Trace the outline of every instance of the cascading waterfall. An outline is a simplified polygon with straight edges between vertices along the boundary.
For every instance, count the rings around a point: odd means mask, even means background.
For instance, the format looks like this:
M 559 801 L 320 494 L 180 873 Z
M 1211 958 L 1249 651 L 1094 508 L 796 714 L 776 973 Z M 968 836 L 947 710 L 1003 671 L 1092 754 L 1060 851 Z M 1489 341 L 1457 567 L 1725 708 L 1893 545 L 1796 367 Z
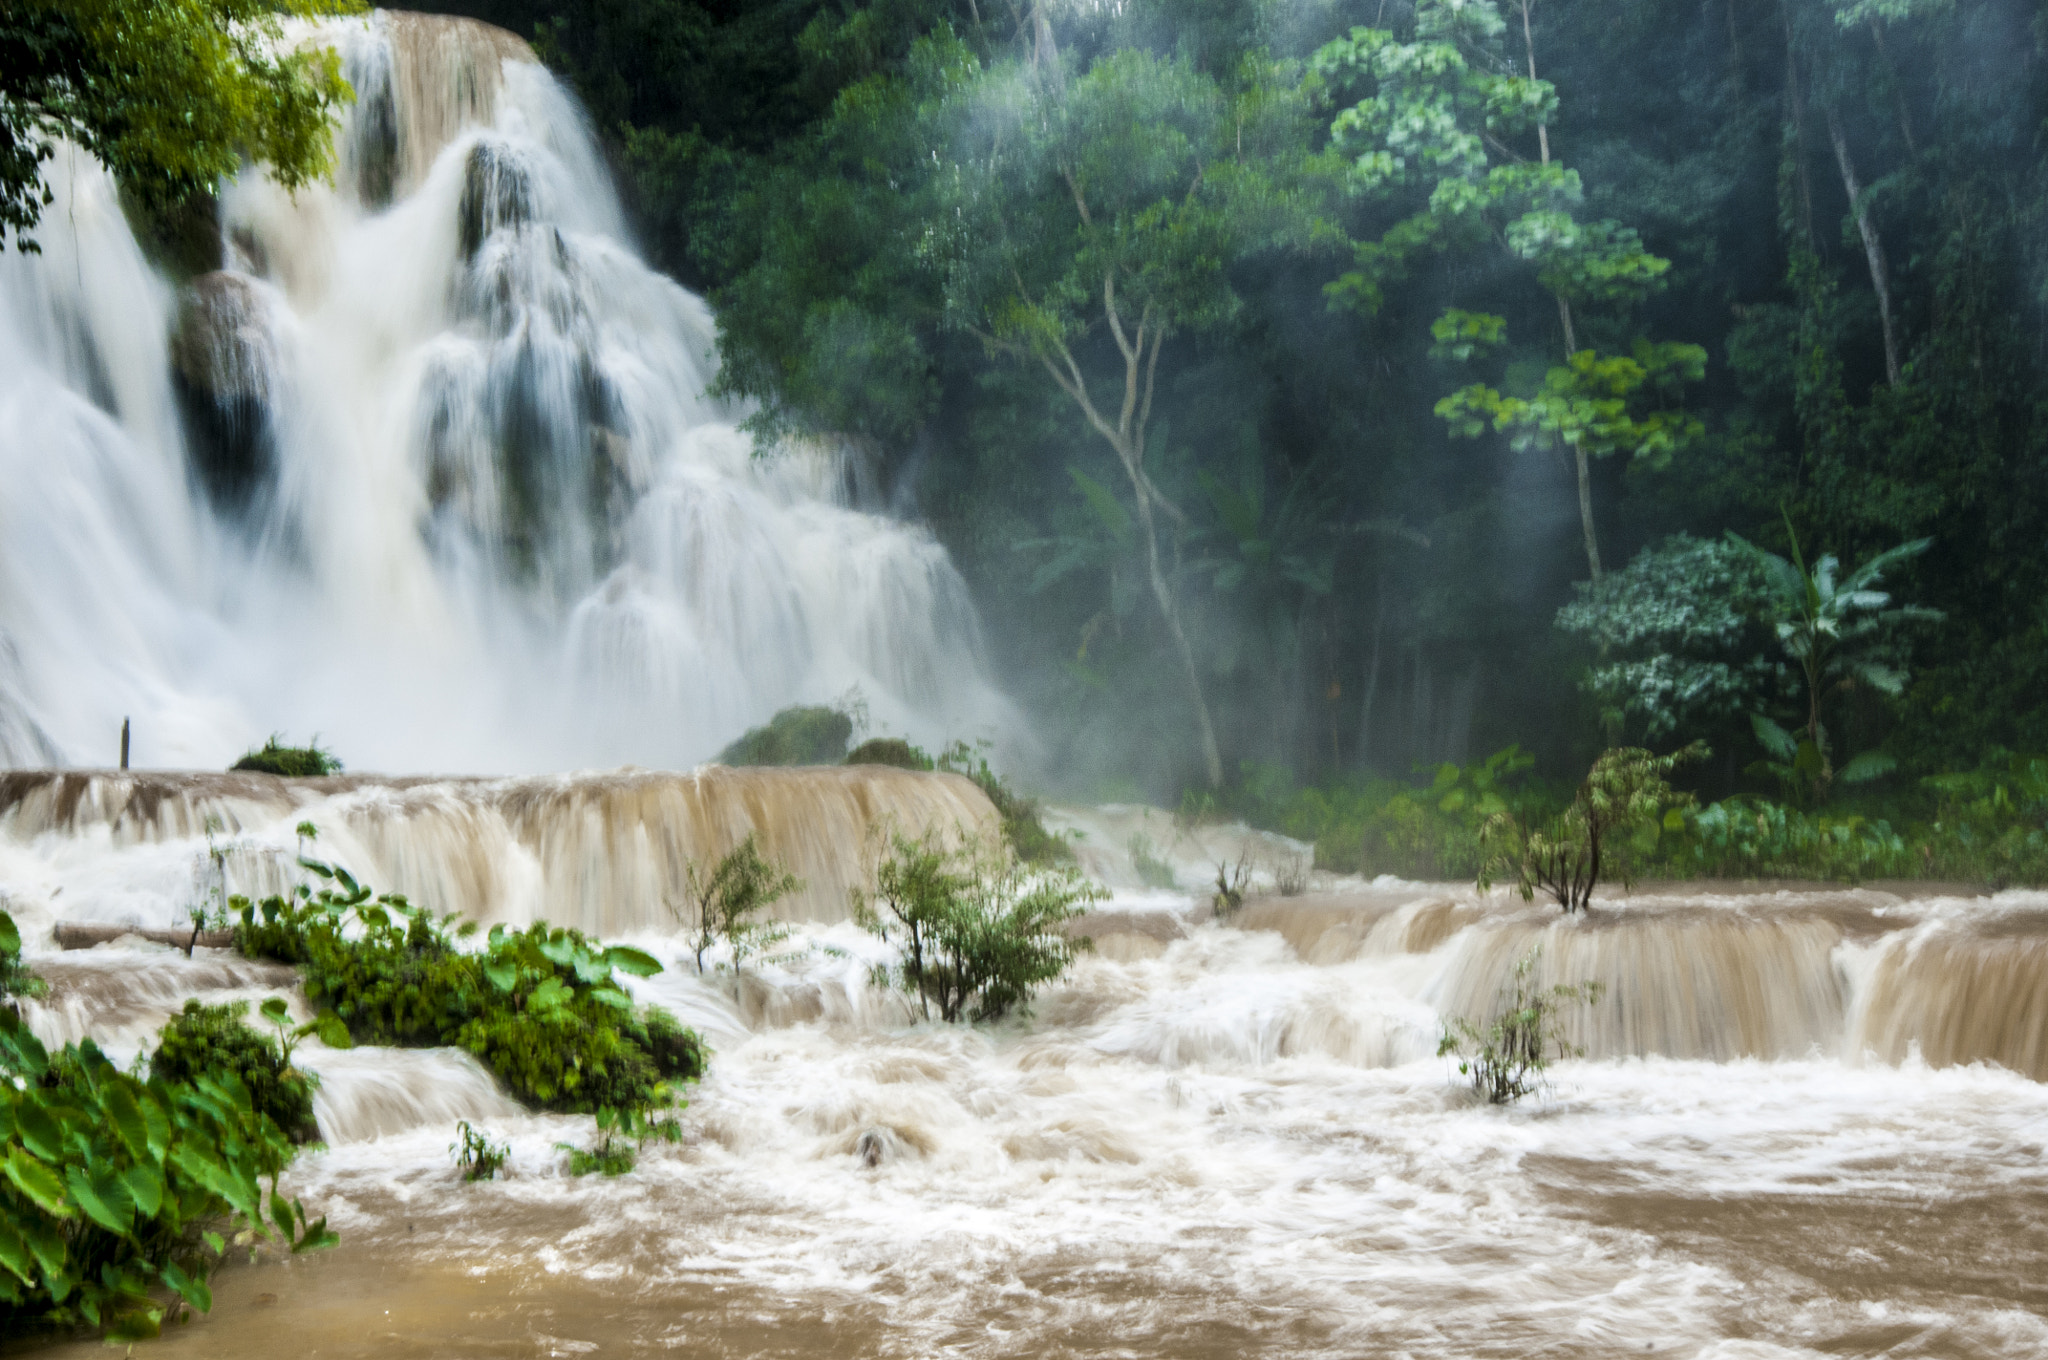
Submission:
M 382 12 L 298 34 L 337 47 L 359 99 L 339 120 L 337 181 L 290 197 L 257 173 L 222 187 L 218 266 L 174 286 L 145 259 L 103 171 L 70 149 L 49 166 L 55 198 L 37 233 L 43 253 L 0 263 L 0 765 L 110 763 L 122 718 L 134 718 L 136 764 L 219 768 L 273 730 L 319 735 L 357 767 L 501 772 L 615 765 L 688 766 L 785 703 L 830 701 L 857 689 L 877 726 L 922 740 L 1006 732 L 1004 704 L 983 677 L 975 616 L 961 580 L 928 532 L 872 511 L 868 476 L 847 449 L 791 445 L 757 457 L 735 411 L 706 395 L 716 370 L 715 329 L 705 305 L 640 262 L 582 115 L 516 37 L 469 21 Z

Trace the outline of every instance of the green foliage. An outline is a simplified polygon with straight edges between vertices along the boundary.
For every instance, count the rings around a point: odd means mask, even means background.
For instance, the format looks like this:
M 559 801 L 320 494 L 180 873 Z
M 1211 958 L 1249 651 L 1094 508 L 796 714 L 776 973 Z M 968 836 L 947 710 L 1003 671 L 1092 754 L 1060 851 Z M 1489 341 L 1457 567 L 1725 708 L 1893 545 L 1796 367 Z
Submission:
M 789 894 L 801 890 L 801 881 L 759 856 L 755 835 L 751 833 L 708 870 L 691 860 L 685 867 L 686 910 L 673 909 L 688 931 L 699 973 L 703 971 L 703 952 L 721 939 L 729 948 L 735 973 L 739 972 L 746 956 L 786 939 L 787 930 L 776 923 L 754 919 L 756 914 Z
M 916 771 L 932 771 L 936 764 L 929 755 L 905 739 L 878 737 L 866 740 L 849 752 L 843 762 L 847 765 L 878 765 Z
M 778 711 L 766 725 L 750 730 L 719 753 L 718 762 L 731 766 L 789 766 L 838 764 L 845 757 L 854 726 L 852 716 L 835 708 L 823 706 L 794 706 Z
M 1482 1027 L 1464 1017 L 1453 1017 L 1445 1023 L 1437 1055 L 1458 1055 L 1460 1075 L 1468 1076 L 1476 1092 L 1494 1105 L 1510 1103 L 1540 1089 L 1553 1052 L 1559 1060 L 1582 1053 L 1566 1041 L 1562 1013 L 1567 1005 L 1596 1003 L 1604 989 L 1598 981 L 1538 988 L 1530 981 L 1539 954 L 1534 950 L 1519 961 L 1499 997 L 1494 1014 Z
M 651 976 L 661 965 L 640 950 L 625 946 L 605 947 L 576 931 L 537 923 L 520 932 L 494 925 L 480 950 L 462 950 L 441 922 L 393 893 L 375 896 L 338 867 L 303 858 L 300 863 L 324 883 L 317 891 L 302 884 L 290 898 L 271 897 L 256 905 L 237 897 L 237 944 L 243 953 L 298 965 L 307 997 L 323 1011 L 322 1040 L 407 1046 L 458 1046 L 480 1058 L 518 1099 L 536 1107 L 568 1111 L 663 1108 L 674 1098 L 669 1083 L 696 1080 L 705 1069 L 701 1041 L 652 1009 L 637 1008 L 613 975 Z
M 252 749 L 230 767 L 231 771 L 249 771 L 291 777 L 324 777 L 339 773 L 343 768 L 342 762 L 331 752 L 320 747 L 316 737 L 304 747 L 285 746 L 281 735 L 273 734 L 261 748 Z
M 1634 843 L 1646 832 L 1653 837 L 1664 822 L 1692 802 L 1692 795 L 1672 790 L 1667 777 L 1681 765 L 1707 755 L 1704 744 L 1696 744 L 1664 757 L 1639 748 L 1613 748 L 1598 757 L 1568 806 L 1552 818 L 1536 819 L 1502 810 L 1489 817 L 1480 835 L 1487 854 L 1476 877 L 1479 889 L 1485 893 L 1496 879 L 1511 878 L 1525 901 L 1540 888 L 1551 895 L 1568 914 L 1585 909 L 1600 878 L 1618 869 L 1624 882 L 1632 882 L 1641 847 Z
M 899 947 L 898 964 L 877 969 L 877 985 L 894 985 L 915 996 L 927 1018 L 935 1004 L 944 1022 L 993 1020 L 1028 1002 L 1034 989 L 1063 975 L 1078 950 L 1090 947 L 1088 939 L 1068 936 L 1065 925 L 1107 894 L 1070 868 L 1029 867 L 1006 849 L 987 850 L 973 846 L 950 852 L 934 838 L 914 839 L 892 832 L 869 889 L 855 893 L 854 917 L 864 929 Z
M 1914 540 L 1879 553 L 1845 576 L 1835 555 L 1825 554 L 1808 570 L 1787 516 L 1785 525 L 1793 554 L 1789 560 L 1760 548 L 1730 532 L 1729 541 L 1750 556 L 1759 568 L 1766 587 L 1765 609 L 1784 651 L 1801 671 L 1808 703 L 1803 740 L 1797 741 L 1762 714 L 1753 722 L 1758 738 L 1781 763 L 1772 769 L 1783 779 L 1824 799 L 1835 777 L 1854 783 L 1885 772 L 1891 764 L 1867 755 L 1838 772 L 1832 762 L 1832 743 L 1822 719 L 1823 701 L 1830 693 L 1862 686 L 1888 697 L 1902 693 L 1907 677 L 1897 630 L 1901 624 L 1940 621 L 1941 612 L 1923 607 L 1893 605 L 1889 593 L 1875 588 L 1888 570 L 1928 550 L 1931 539 Z
M 1039 801 L 1015 790 L 988 763 L 985 746 L 971 747 L 965 741 L 954 741 L 936 760 L 937 770 L 967 776 L 983 791 L 998 812 L 1002 839 L 1012 853 L 1025 865 L 1047 867 L 1071 866 L 1076 862 L 1075 852 L 1068 840 L 1044 827 Z
M 569 1153 L 570 1174 L 578 1177 L 595 1172 L 611 1178 L 634 1170 L 639 1152 L 650 1141 L 679 1142 L 681 1137 L 681 1125 L 673 1116 L 650 1117 L 645 1110 L 603 1107 L 596 1111 L 596 1124 L 599 1137 L 596 1146 L 586 1150 L 567 1143 L 558 1143 L 556 1148 Z
M 297 47 L 285 38 L 281 17 L 355 12 L 354 0 L 19 0 L 0 13 L 0 237 L 11 229 L 18 249 L 35 250 L 30 233 L 52 198 L 41 172 L 60 141 L 77 145 L 99 160 L 148 213 L 162 215 L 238 173 L 247 159 L 263 163 L 288 191 L 327 175 L 331 164 L 330 112 L 353 96 L 332 50 Z
M 14 1336 L 36 1328 L 94 1327 L 115 1343 L 155 1336 L 166 1318 L 182 1306 L 211 1309 L 206 1277 L 226 1253 L 217 1225 L 283 1241 L 294 1253 L 331 1245 L 336 1239 L 323 1220 L 308 1222 L 302 1205 L 279 1195 L 276 1180 L 294 1153 L 292 1143 L 232 1070 L 204 1072 L 174 1083 L 155 1071 L 147 1082 L 117 1069 L 90 1040 L 49 1054 L 10 1009 L 0 1010 L 0 1330 Z
M 180 1013 L 164 1026 L 148 1067 L 152 1078 L 175 1084 L 190 1084 L 202 1075 L 232 1074 L 246 1091 L 252 1108 L 268 1118 L 295 1143 L 314 1142 L 319 1135 L 313 1112 L 313 1094 L 318 1078 L 294 1067 L 284 1043 L 247 1025 L 248 1002 L 242 1001 L 206 1005 L 189 998 Z
M 1151 888 L 1173 890 L 1177 885 L 1172 865 L 1156 854 L 1149 838 L 1142 833 L 1134 833 L 1128 846 L 1134 869 L 1144 885 Z
M 0 1013 L 13 1014 L 16 1009 L 14 998 L 23 997 L 33 999 L 41 996 L 47 991 L 46 984 L 21 961 L 21 939 L 18 927 L 11 916 L 0 910 Z
M 459 1142 L 450 1145 L 449 1151 L 455 1156 L 457 1166 L 466 1182 L 494 1179 L 509 1158 L 509 1144 L 492 1142 L 486 1132 L 475 1128 L 465 1120 L 458 1123 Z
M 1758 620 L 1765 603 L 1765 586 L 1752 556 L 1733 544 L 1679 534 L 1637 555 L 1625 569 L 1576 586 L 1577 598 L 1558 611 L 1555 627 L 1595 645 L 1598 657 L 1584 683 L 1612 724 L 1638 723 L 1646 740 L 1656 740 L 1752 709 L 1772 693 L 1783 670 L 1764 654 L 1769 641 Z
M 1673 404 L 1684 384 L 1702 379 L 1707 355 L 1698 345 L 1637 341 L 1632 356 L 1602 356 L 1589 349 L 1573 353 L 1564 365 L 1549 369 L 1540 388 L 1526 398 L 1505 394 L 1485 384 L 1469 385 L 1443 398 L 1434 409 L 1456 436 L 1477 437 L 1489 425 L 1519 451 L 1579 452 L 1597 460 L 1620 452 L 1658 469 L 1704 433 L 1701 420 Z

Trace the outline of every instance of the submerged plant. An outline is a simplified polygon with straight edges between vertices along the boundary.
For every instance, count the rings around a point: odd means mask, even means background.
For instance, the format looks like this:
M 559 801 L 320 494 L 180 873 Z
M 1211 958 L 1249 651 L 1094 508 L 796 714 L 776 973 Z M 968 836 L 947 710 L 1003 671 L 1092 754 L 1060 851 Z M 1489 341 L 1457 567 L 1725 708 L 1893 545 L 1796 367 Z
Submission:
M 569 1152 L 569 1174 L 580 1177 L 594 1172 L 609 1177 L 628 1173 L 635 1168 L 639 1151 L 652 1141 L 674 1143 L 681 1140 L 681 1125 L 674 1117 L 650 1118 L 644 1111 L 604 1107 L 595 1112 L 598 1140 L 595 1146 L 585 1149 L 566 1143 L 556 1143 L 556 1149 Z
M 450 1145 L 450 1152 L 455 1155 L 456 1164 L 466 1182 L 495 1179 L 496 1174 L 503 1168 L 510 1155 L 509 1143 L 493 1143 L 485 1131 L 478 1130 L 465 1120 L 458 1123 L 459 1142 Z
M 736 975 L 747 955 L 771 947 L 789 935 L 785 925 L 756 919 L 757 914 L 804 886 L 801 880 L 759 855 L 756 835 L 751 832 L 708 871 L 693 860 L 686 865 L 684 888 L 688 913 L 669 907 L 688 930 L 698 972 L 704 972 L 703 953 L 721 939 L 728 945 Z
M 1604 989 L 1598 981 L 1538 988 L 1530 981 L 1540 952 L 1533 950 L 1518 962 L 1499 996 L 1495 1014 L 1482 1028 L 1462 1016 L 1446 1020 L 1438 1048 L 1438 1056 L 1457 1055 L 1459 1073 L 1469 1078 L 1475 1091 L 1493 1104 L 1509 1103 L 1540 1089 L 1552 1052 L 1560 1059 L 1581 1055 L 1583 1051 L 1567 1042 L 1562 1014 L 1567 1005 L 1596 1003 Z
M 950 851 L 932 835 L 917 840 L 892 832 L 870 888 L 855 892 L 854 917 L 866 930 L 899 947 L 899 962 L 876 969 L 875 982 L 898 987 L 915 996 L 927 1018 L 935 1005 L 944 1022 L 993 1020 L 1026 1003 L 1036 988 L 1063 975 L 1077 953 L 1092 942 L 1067 934 L 1065 925 L 1107 894 L 1071 869 L 1027 866 L 1005 846 L 991 850 L 974 844 Z

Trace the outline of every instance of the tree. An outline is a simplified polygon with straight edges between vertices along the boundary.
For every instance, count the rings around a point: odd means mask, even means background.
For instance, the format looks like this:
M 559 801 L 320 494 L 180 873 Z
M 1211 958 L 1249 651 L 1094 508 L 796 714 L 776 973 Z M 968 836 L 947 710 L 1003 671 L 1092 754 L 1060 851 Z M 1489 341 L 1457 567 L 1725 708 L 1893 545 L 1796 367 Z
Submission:
M 1359 28 L 1319 50 L 1312 67 L 1323 90 L 1363 94 L 1330 124 L 1334 145 L 1353 159 L 1352 180 L 1359 192 L 1397 204 L 1405 215 L 1383 232 L 1356 245 L 1355 267 L 1328 286 L 1332 303 L 1377 313 L 1391 284 L 1405 277 L 1422 254 L 1498 248 L 1533 274 L 1556 303 L 1565 363 L 1550 369 L 1539 390 L 1526 397 L 1506 396 L 1488 384 L 1472 384 L 1438 402 L 1437 411 L 1457 435 L 1477 436 L 1488 422 L 1522 447 L 1569 454 L 1574 462 L 1581 526 L 1590 579 L 1599 581 L 1602 568 L 1592 507 L 1590 460 L 1624 452 L 1659 465 L 1701 432 L 1701 422 L 1668 405 L 1683 384 L 1702 377 L 1706 352 L 1698 346 L 1637 340 L 1629 356 L 1604 357 L 1579 347 L 1573 306 L 1588 302 L 1624 308 L 1660 286 L 1670 262 L 1646 251 L 1635 231 L 1612 220 L 1580 221 L 1584 193 L 1579 174 L 1552 160 L 1547 127 L 1559 107 L 1555 88 L 1537 77 L 1529 0 L 1518 0 L 1528 75 L 1517 74 L 1501 43 L 1507 25 L 1492 0 L 1420 0 L 1412 41 L 1385 29 Z M 1463 361 L 1502 342 L 1507 324 L 1501 316 L 1452 308 L 1433 325 L 1437 357 Z M 1541 158 L 1533 164 L 1505 141 L 1534 129 Z M 1644 397 L 1656 397 L 1655 409 L 1641 411 Z
M 1511 812 L 1496 813 L 1482 829 L 1481 841 L 1487 852 L 1476 880 L 1481 893 L 1489 890 L 1495 880 L 1510 877 L 1526 901 L 1539 889 L 1549 893 L 1568 914 L 1586 909 L 1599 879 L 1619 862 L 1626 883 L 1632 881 L 1626 837 L 1656 824 L 1660 816 L 1692 802 L 1692 795 L 1672 791 L 1667 778 L 1678 766 L 1708 754 L 1700 742 L 1663 757 L 1640 748 L 1614 748 L 1598 757 L 1567 808 L 1543 824 Z
M 354 97 L 332 49 L 287 44 L 279 19 L 359 11 L 359 0 L 15 0 L 0 12 L 0 236 L 11 230 L 17 249 L 33 251 L 32 232 L 53 195 L 41 175 L 59 140 L 72 142 L 102 162 L 145 212 L 166 213 L 239 171 L 245 158 L 264 163 L 275 180 L 289 191 L 328 173 L 333 155 L 328 120 L 333 107 Z
M 1239 304 L 1227 271 L 1232 262 L 1265 248 L 1308 242 L 1316 228 L 1292 105 L 1270 71 L 1250 69 L 1240 89 L 1230 90 L 1184 61 L 1126 48 L 1100 59 L 1070 82 L 1057 58 L 963 73 L 930 122 L 948 134 L 933 150 L 939 229 L 927 245 L 942 279 L 947 324 L 977 337 L 991 352 L 1038 367 L 1109 447 L 1128 487 L 1146 581 L 1184 675 L 1208 782 L 1221 785 L 1222 759 L 1181 602 L 1162 548 L 1163 529 L 1187 530 L 1190 516 L 1157 484 L 1147 455 L 1160 355 L 1175 333 L 1215 329 Z M 1114 353 L 1089 344 L 1106 335 Z
M 1896 696 L 1903 690 L 1907 675 L 1897 631 L 1901 624 L 1940 621 L 1942 612 L 1930 608 L 1892 604 L 1890 593 L 1875 589 L 1886 571 L 1928 550 L 1932 539 L 1915 539 L 1880 553 L 1843 577 L 1835 554 L 1823 554 L 1809 571 L 1788 517 L 1789 561 L 1729 532 L 1728 539 L 1758 563 L 1768 587 L 1765 612 L 1783 648 L 1801 672 L 1807 703 L 1802 739 L 1797 740 L 1768 718 L 1758 714 L 1752 719 L 1759 739 L 1773 755 L 1785 760 L 1823 796 L 1834 777 L 1854 782 L 1884 773 L 1894 762 L 1878 753 L 1864 753 L 1837 772 L 1831 761 L 1831 743 L 1822 720 L 1823 699 L 1830 693 L 1863 684 L 1883 695 Z
M 781 940 L 786 932 L 776 923 L 756 920 L 754 915 L 801 888 L 801 881 L 760 856 L 755 834 L 751 833 L 708 870 L 693 861 L 686 866 L 684 891 L 689 913 L 674 912 L 687 928 L 699 973 L 703 972 L 703 954 L 716 940 L 725 939 L 731 951 L 736 974 L 746 955 Z

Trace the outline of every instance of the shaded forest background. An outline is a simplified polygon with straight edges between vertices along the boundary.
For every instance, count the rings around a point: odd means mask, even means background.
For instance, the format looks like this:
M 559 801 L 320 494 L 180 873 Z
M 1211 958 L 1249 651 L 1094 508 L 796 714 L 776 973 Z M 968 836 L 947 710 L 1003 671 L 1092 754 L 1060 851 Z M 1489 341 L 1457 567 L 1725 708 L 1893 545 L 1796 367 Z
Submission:
M 1571 348 L 1624 357 L 1645 344 L 1700 347 L 1699 371 L 1622 394 L 1629 429 L 1590 444 L 1588 503 L 1607 580 L 1676 533 L 1859 562 L 1909 539 L 1933 542 L 1884 577 L 1892 596 L 1942 613 L 1896 637 L 1900 693 L 1848 680 L 1829 693 L 1837 756 L 1882 750 L 1903 779 L 1976 764 L 1994 749 L 2048 750 L 2048 594 L 2042 310 L 2048 301 L 2047 6 L 2022 0 L 1465 1 L 1133 0 L 1118 6 L 961 0 L 459 0 L 443 6 L 526 34 L 577 89 L 618 169 L 649 255 L 719 307 L 729 388 L 763 402 L 762 430 L 849 437 L 874 460 L 896 508 L 922 516 L 956 557 L 984 612 L 995 671 L 1035 721 L 1050 782 L 1078 794 L 1172 799 L 1205 782 L 1204 752 L 1168 615 L 1181 627 L 1227 781 L 1323 782 L 1475 757 L 1518 741 L 1555 775 L 1574 773 L 1611 741 L 1711 741 L 1706 792 L 1756 783 L 1756 713 L 1795 729 L 1806 704 L 1767 627 L 1707 640 L 1748 681 L 1658 718 L 1586 683 L 1628 643 L 1556 626 L 1591 576 L 1570 449 L 1534 426 L 1458 429 L 1438 404 L 1472 383 L 1534 399 Z M 987 99 L 1018 127 L 1118 90 L 1155 113 L 1057 134 L 1100 141 L 1097 181 L 1131 168 L 1110 247 L 1170 312 L 1142 466 L 1162 506 L 1158 589 L 1146 568 L 1139 481 L 1041 360 L 1050 323 L 1109 412 L 1121 397 L 1120 343 L 1056 267 L 1040 282 L 1017 273 L 1059 250 L 1056 200 L 1021 173 L 968 193 L 930 168 L 973 159 L 942 120 Z M 1409 230 L 1441 205 L 1415 177 L 1427 147 L 1390 178 L 1360 157 L 1424 145 L 1478 95 L 1320 52 L 1358 26 L 1450 43 L 1520 106 L 1471 125 L 1473 154 L 1490 167 L 1570 166 L 1581 190 L 1562 215 L 1599 238 L 1579 254 L 1627 275 L 1624 287 L 1562 274 L 1480 212 L 1456 230 Z M 1223 147 L 1183 183 L 1150 162 L 1146 129 Z M 992 260 L 934 238 L 988 232 L 994 211 L 1022 252 Z M 1002 311 L 1002 270 L 1044 307 Z M 1340 116 L 1378 91 L 1380 123 Z M 1684 611 L 1686 579 L 1651 602 Z M 1144 218 L 1150 184 L 1169 217 Z M 1647 420 L 1677 437 L 1638 439 Z

